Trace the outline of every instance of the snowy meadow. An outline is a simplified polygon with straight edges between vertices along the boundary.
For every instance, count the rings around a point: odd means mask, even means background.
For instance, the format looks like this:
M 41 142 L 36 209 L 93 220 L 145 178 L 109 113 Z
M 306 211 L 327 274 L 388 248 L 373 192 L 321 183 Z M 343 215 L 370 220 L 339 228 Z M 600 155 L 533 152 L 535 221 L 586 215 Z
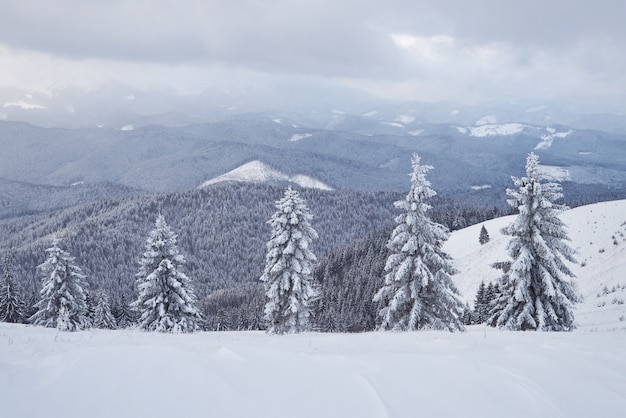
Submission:
M 181 335 L 124 331 L 91 330 L 69 333 L 47 328 L 0 324 L 1 359 L 0 398 L 8 417 L 128 417 L 135 416 L 170 417 L 413 417 L 417 416 L 474 417 L 621 417 L 626 407 L 626 335 L 622 333 L 593 333 L 576 331 L 572 333 L 510 332 L 472 325 L 466 333 L 427 331 L 402 333 L 378 332 L 359 334 L 306 334 L 273 336 L 260 332 L 203 332 Z
M 144 417 L 411 417 L 420 416 L 469 417 L 622 417 L 626 411 L 626 284 L 626 230 L 626 200 L 579 207 L 561 215 L 568 227 L 579 264 L 572 266 L 583 302 L 576 305 L 575 312 L 578 328 L 572 332 L 508 332 L 481 325 L 469 326 L 466 332 L 427 331 L 348 334 L 303 333 L 295 335 L 268 335 L 263 332 L 198 332 L 191 334 L 166 334 L 127 330 L 90 330 L 71 333 L 35 326 L 0 323 L 0 402 L 7 417 Z M 454 276 L 455 283 L 470 304 L 481 280 L 494 280 L 499 273 L 488 264 L 503 259 L 508 238 L 498 231 L 512 219 L 504 217 L 484 223 L 492 239 L 483 246 L 478 241 L 480 224 L 453 233 L 445 246 L 460 273 Z

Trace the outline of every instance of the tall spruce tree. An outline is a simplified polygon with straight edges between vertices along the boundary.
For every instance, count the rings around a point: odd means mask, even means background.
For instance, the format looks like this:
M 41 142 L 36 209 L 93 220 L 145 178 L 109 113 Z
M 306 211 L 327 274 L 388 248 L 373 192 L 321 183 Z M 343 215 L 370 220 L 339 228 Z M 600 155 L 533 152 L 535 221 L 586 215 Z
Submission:
M 284 197 L 276 202 L 276 211 L 268 222 L 272 229 L 271 238 L 267 244 L 266 263 L 264 272 L 260 279 L 264 283 L 266 295 L 268 299 L 264 311 L 269 333 L 295 333 L 308 329 L 310 318 L 313 314 L 313 306 L 319 292 L 313 282 L 313 266 L 317 258 L 309 248 L 312 241 L 318 237 L 317 233 L 311 226 L 312 217 L 307 206 L 296 190 L 289 187 L 285 192 Z
M 200 327 L 201 317 L 196 305 L 196 299 L 190 279 L 183 271 L 185 260 L 179 251 L 177 243 L 177 236 L 167 224 L 163 216 L 159 215 L 156 220 L 156 227 L 150 232 L 142 259 L 140 261 L 140 267 L 136 282 L 139 295 L 134 304 L 141 315 L 139 322 L 139 327 L 148 331 L 171 332 L 192 332 Z
M 87 317 L 87 310 L 85 289 L 86 285 L 85 278 L 80 269 L 75 263 L 75 259 L 70 254 L 59 247 L 59 239 L 55 237 L 50 248 L 46 249 L 47 257 L 46 261 L 37 267 L 43 272 L 42 286 L 40 292 L 41 300 L 34 305 L 39 310 L 29 319 L 33 324 L 56 328 L 66 331 L 75 331 L 89 327 L 89 321 Z
M 569 239 L 565 225 L 557 216 L 568 208 L 555 202 L 562 198 L 561 185 L 551 182 L 542 183 L 538 157 L 532 152 L 526 159 L 526 177 L 512 179 L 518 190 L 507 189 L 507 194 L 512 198 L 507 201 L 511 206 L 519 211 L 517 218 L 508 226 L 503 229 L 503 233 L 512 237 L 506 248 L 511 261 L 497 264 L 503 267 L 504 273 L 499 282 L 500 293 L 492 311 L 492 317 L 489 322 L 508 329 L 518 330 L 570 331 L 575 328 L 573 305 L 579 300 L 571 280 L 574 276 L 563 260 L 574 262 L 574 252 L 566 243 Z
M 414 153 L 412 160 L 411 188 L 405 199 L 395 202 L 396 207 L 405 211 L 395 219 L 397 226 L 393 231 L 387 245 L 392 254 L 387 259 L 385 267 L 386 272 L 384 286 L 374 295 L 373 302 L 379 302 L 384 306 L 378 314 L 383 318 L 380 328 L 398 330 L 437 329 L 454 331 L 464 329 L 461 319 L 464 311 L 464 306 L 459 297 L 458 292 L 450 276 L 456 272 L 451 262 L 451 257 L 441 249 L 449 234 L 446 227 L 431 220 L 426 213 L 430 207 L 425 200 L 436 195 L 426 178 L 426 173 L 433 167 L 420 164 L 420 157 Z
M 24 308 L 21 296 L 14 282 L 10 265 L 10 259 L 8 255 L 4 255 L 2 258 L 3 275 L 0 281 L 0 322 L 19 323 L 23 323 L 25 320 Z

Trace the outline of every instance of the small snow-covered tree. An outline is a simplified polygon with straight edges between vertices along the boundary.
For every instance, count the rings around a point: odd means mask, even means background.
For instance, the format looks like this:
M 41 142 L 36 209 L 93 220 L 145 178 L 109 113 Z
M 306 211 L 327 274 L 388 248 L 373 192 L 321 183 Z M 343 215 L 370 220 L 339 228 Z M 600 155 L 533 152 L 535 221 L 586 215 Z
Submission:
M 460 300 L 457 289 L 450 276 L 456 273 L 451 261 L 451 257 L 441 249 L 448 236 L 448 231 L 446 227 L 431 220 L 426 213 L 430 206 L 423 202 L 437 193 L 430 188 L 430 183 L 426 178 L 426 173 L 433 167 L 420 164 L 420 157 L 414 153 L 412 160 L 411 188 L 405 199 L 395 202 L 396 207 L 405 211 L 395 219 L 397 224 L 386 246 L 391 252 L 385 266 L 385 281 L 383 286 L 375 295 L 372 301 L 381 303 L 383 307 L 378 314 L 382 317 L 381 329 L 404 330 L 429 329 L 464 330 L 461 318 L 464 311 L 464 305 Z
M 74 331 L 89 327 L 89 321 L 86 315 L 87 311 L 85 291 L 86 284 L 84 280 L 85 276 L 81 273 L 81 269 L 75 264 L 75 259 L 70 254 L 59 247 L 59 239 L 55 237 L 50 248 L 46 249 L 47 257 L 46 261 L 37 267 L 43 272 L 42 286 L 40 293 L 41 300 L 34 305 L 39 310 L 29 319 L 33 324 L 56 328 L 66 331 Z
M 93 322 L 97 304 L 97 299 L 95 299 L 89 291 L 85 291 L 85 293 L 86 307 L 87 307 L 85 316 L 87 320 L 91 325 Z
M 116 311 L 114 316 L 117 324 L 117 327 L 121 329 L 130 327 L 135 323 L 137 316 L 135 311 L 131 305 L 127 303 L 126 296 L 122 294 L 118 302 Z
M 482 225 L 479 236 L 479 242 L 482 246 L 483 245 L 490 241 L 490 237 L 487 230 L 484 225 Z
M 276 202 L 276 211 L 268 222 L 272 229 L 271 238 L 267 244 L 266 263 L 263 274 L 260 279 L 264 283 L 266 295 L 268 299 L 264 311 L 269 333 L 294 333 L 306 330 L 309 326 L 309 320 L 313 313 L 313 303 L 318 297 L 319 292 L 313 282 L 313 265 L 317 259 L 309 248 L 312 241 L 318 237 L 317 233 L 311 226 L 310 222 L 312 217 L 307 206 L 296 190 L 289 187 L 285 192 L 284 197 Z
M 111 311 L 111 308 L 107 294 L 102 291 L 98 296 L 94 313 L 93 320 L 93 327 L 97 328 L 106 329 L 113 329 L 117 328 L 117 324 L 114 316 Z
M 566 243 L 569 239 L 565 225 L 557 216 L 568 208 L 555 202 L 563 197 L 560 184 L 551 182 L 541 183 L 542 176 L 540 170 L 538 157 L 532 152 L 526 159 L 526 177 L 512 179 L 518 190 L 507 189 L 507 193 L 511 198 L 507 202 L 519 211 L 517 218 L 508 226 L 503 229 L 503 233 L 512 237 L 506 248 L 511 261 L 497 264 L 503 268 L 504 273 L 499 282 L 499 294 L 489 322 L 508 329 L 518 330 L 570 331 L 575 328 L 573 306 L 579 299 L 571 280 L 574 276 L 563 260 L 574 262 L 574 252 Z
M 140 268 L 136 282 L 139 295 L 134 305 L 141 314 L 139 321 L 139 327 L 148 331 L 171 332 L 192 332 L 199 328 L 201 317 L 196 305 L 196 297 L 193 290 L 190 278 L 184 273 L 183 268 L 185 261 L 178 248 L 176 235 L 167 224 L 163 216 L 159 215 L 156 220 L 156 228 L 150 232 L 142 259 L 140 261 Z
M 473 318 L 472 322 L 475 324 L 481 324 L 485 322 L 489 319 L 490 306 L 489 305 L 489 296 L 487 292 L 488 287 L 485 285 L 484 281 L 481 281 L 476 296 L 474 303 L 474 307 Z
M 19 323 L 23 323 L 25 318 L 23 302 L 20 294 L 14 282 L 10 266 L 10 260 L 7 254 L 2 259 L 3 275 L 0 281 L 0 322 Z

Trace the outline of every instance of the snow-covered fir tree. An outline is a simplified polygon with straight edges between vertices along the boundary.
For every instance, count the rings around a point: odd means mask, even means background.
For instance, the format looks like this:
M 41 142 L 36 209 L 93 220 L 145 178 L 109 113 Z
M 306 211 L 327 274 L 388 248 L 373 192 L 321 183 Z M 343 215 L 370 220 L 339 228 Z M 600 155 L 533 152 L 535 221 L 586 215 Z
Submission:
M 0 280 L 0 322 L 19 323 L 23 323 L 25 318 L 23 302 L 20 294 L 14 282 L 10 265 L 10 260 L 8 255 L 4 255 L 2 259 L 3 276 Z
M 316 258 L 309 246 L 318 235 L 311 225 L 312 215 L 298 192 L 290 187 L 286 190 L 283 198 L 276 202 L 276 211 L 268 222 L 272 229 L 271 238 L 267 244 L 266 263 L 263 274 L 260 279 L 264 283 L 267 300 L 264 311 L 269 333 L 293 333 L 305 330 L 309 327 L 309 319 L 313 315 L 314 303 L 319 293 L 313 281 L 313 268 Z
M 472 324 L 480 324 L 485 323 L 489 318 L 490 314 L 490 299 L 489 288 L 490 286 L 493 293 L 493 287 L 490 282 L 489 287 L 484 282 L 480 283 L 475 299 L 474 304 L 474 309 L 472 315 Z
M 393 231 L 387 245 L 391 252 L 385 266 L 385 283 L 372 299 L 383 306 L 379 313 L 382 318 L 380 328 L 398 330 L 437 329 L 454 331 L 464 329 L 461 319 L 464 311 L 464 305 L 460 300 L 457 289 L 450 276 L 457 273 L 451 262 L 451 257 L 441 249 L 449 234 L 446 227 L 431 220 L 426 213 L 430 207 L 425 200 L 436 195 L 425 175 L 433 167 L 420 164 L 420 157 L 414 153 L 412 160 L 411 188 L 405 199 L 395 202 L 396 207 L 405 211 L 395 219 L 397 226 Z
M 131 305 L 127 301 L 126 296 L 122 294 L 116 306 L 115 312 L 114 314 L 117 325 L 117 327 L 121 329 L 130 327 L 134 325 L 137 317 L 136 312 Z
M 177 236 L 167 224 L 163 216 L 159 215 L 156 220 L 156 227 L 150 232 L 142 259 L 140 261 L 140 268 L 136 282 L 139 295 L 134 305 L 141 314 L 139 321 L 139 327 L 148 331 L 171 332 L 192 332 L 200 327 L 201 317 L 196 304 L 197 303 L 190 279 L 183 271 L 185 260 L 179 251 L 177 243 Z
M 566 243 L 569 239 L 565 225 L 557 216 L 568 208 L 555 202 L 563 197 L 560 184 L 552 182 L 541 183 L 542 176 L 540 170 L 538 157 L 532 152 L 526 159 L 526 177 L 512 178 L 518 189 L 507 189 L 507 194 L 511 197 L 507 202 L 520 212 L 517 218 L 508 226 L 503 229 L 503 233 L 512 237 L 507 247 L 510 262 L 499 263 L 503 268 L 504 273 L 499 282 L 499 295 L 492 312 L 490 322 L 507 329 L 518 330 L 571 331 L 575 328 L 573 304 L 579 301 L 572 282 L 573 274 L 564 261 L 575 262 L 574 252 Z
M 117 323 L 115 318 L 111 311 L 111 307 L 109 301 L 108 295 L 104 292 L 100 292 L 99 296 L 98 294 L 96 305 L 92 322 L 92 326 L 96 328 L 107 329 L 113 329 L 117 328 Z
M 87 310 L 85 315 L 90 324 L 92 324 L 94 319 L 97 303 L 97 299 L 93 297 L 91 293 L 89 291 L 85 291 L 85 297 Z
M 46 261 L 37 267 L 43 272 L 42 286 L 40 292 L 40 301 L 35 304 L 37 311 L 30 319 L 33 324 L 56 328 L 66 331 L 74 331 L 89 327 L 89 321 L 86 315 L 87 311 L 85 290 L 86 286 L 85 278 L 80 269 L 75 263 L 75 259 L 70 254 L 59 247 L 59 239 L 55 237 L 50 248 L 46 249 L 47 257 Z
M 487 230 L 483 224 L 482 226 L 479 235 L 479 242 L 482 246 L 483 245 L 490 241 L 490 237 Z

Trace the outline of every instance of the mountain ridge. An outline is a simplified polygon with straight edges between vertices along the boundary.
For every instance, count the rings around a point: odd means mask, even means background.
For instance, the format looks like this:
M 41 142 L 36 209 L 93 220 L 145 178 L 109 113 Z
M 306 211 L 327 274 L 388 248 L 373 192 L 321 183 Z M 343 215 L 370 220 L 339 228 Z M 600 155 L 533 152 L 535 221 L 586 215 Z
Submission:
M 524 157 L 531 151 L 537 152 L 545 165 L 567 170 L 569 182 L 581 184 L 596 184 L 614 188 L 626 184 L 626 137 L 605 132 L 576 130 L 565 127 L 525 127 L 518 132 L 494 136 L 486 133 L 499 132 L 498 125 L 482 125 L 484 136 L 470 136 L 449 125 L 423 125 L 420 135 L 367 135 L 349 132 L 295 127 L 287 123 L 277 123 L 264 114 L 242 119 L 172 128 L 153 125 L 125 131 L 100 128 L 73 130 L 57 128 L 40 128 L 20 123 L 0 121 L 0 177 L 37 184 L 68 185 L 80 182 L 114 182 L 133 188 L 159 192 L 190 189 L 252 161 L 257 160 L 290 177 L 302 175 L 315 179 L 334 189 L 353 190 L 402 190 L 405 186 L 405 177 L 409 170 L 409 155 L 418 152 L 426 163 L 434 166 L 431 179 L 436 190 L 446 193 L 465 193 L 478 186 L 488 185 L 495 189 L 508 187 L 511 175 L 522 174 Z

